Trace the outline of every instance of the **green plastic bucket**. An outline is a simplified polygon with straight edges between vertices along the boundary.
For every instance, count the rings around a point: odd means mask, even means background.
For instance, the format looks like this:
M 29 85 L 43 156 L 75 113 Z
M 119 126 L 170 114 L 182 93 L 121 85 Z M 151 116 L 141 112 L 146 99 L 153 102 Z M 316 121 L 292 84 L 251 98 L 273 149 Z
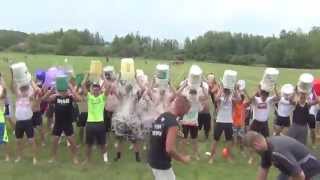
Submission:
M 60 76 L 57 76 L 56 79 L 56 87 L 58 91 L 67 91 L 68 87 L 68 77 L 64 75 Z

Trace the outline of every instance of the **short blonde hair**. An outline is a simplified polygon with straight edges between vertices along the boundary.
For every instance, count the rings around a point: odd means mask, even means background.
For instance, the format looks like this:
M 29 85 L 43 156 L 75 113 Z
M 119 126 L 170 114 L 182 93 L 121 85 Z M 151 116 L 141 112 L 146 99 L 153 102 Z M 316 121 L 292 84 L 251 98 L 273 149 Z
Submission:
M 255 131 L 248 131 L 245 135 L 243 139 L 244 145 L 248 147 L 253 147 L 255 141 L 258 140 L 263 140 L 264 138 L 264 136 L 259 133 Z

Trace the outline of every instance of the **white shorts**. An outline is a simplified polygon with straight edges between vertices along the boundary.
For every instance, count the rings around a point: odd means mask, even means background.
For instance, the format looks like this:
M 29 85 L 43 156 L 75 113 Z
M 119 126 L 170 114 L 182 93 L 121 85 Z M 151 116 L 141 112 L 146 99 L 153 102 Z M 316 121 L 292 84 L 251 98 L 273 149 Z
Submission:
M 168 169 L 169 170 L 165 170 L 153 169 L 152 167 L 152 171 L 155 178 L 155 180 L 173 180 L 177 179 L 175 177 L 175 175 L 172 168 Z

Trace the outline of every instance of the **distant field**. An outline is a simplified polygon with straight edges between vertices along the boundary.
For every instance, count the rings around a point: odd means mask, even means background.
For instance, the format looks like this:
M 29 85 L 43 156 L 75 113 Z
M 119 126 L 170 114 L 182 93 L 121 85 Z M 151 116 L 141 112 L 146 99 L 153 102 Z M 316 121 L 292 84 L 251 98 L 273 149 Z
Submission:
M 57 180 L 71 179 L 80 180 L 94 179 L 97 180 L 103 179 L 118 180 L 151 180 L 152 176 L 151 171 L 145 163 L 135 163 L 133 152 L 126 150 L 121 161 L 116 163 L 112 162 L 106 165 L 98 160 L 98 153 L 94 154 L 94 164 L 90 165 L 77 167 L 72 165 L 69 160 L 70 156 L 68 150 L 61 144 L 59 163 L 52 165 L 47 163 L 50 150 L 50 145 L 47 146 L 39 151 L 40 160 L 39 164 L 33 168 L 29 154 L 25 160 L 18 164 L 12 162 L 6 163 L 0 160 L 0 179 L 7 180 L 15 180 L 19 179 L 28 180 Z M 210 149 L 210 141 L 203 141 L 202 131 L 200 139 L 200 151 L 202 156 L 200 161 L 195 161 L 187 166 L 174 162 L 174 169 L 177 176 L 177 180 L 210 180 L 214 179 L 227 180 L 239 180 L 244 179 L 249 180 L 254 179 L 257 171 L 258 163 L 250 167 L 247 163 L 247 159 L 242 157 L 236 150 L 236 159 L 234 164 L 227 163 L 219 156 L 213 165 L 208 165 L 207 158 L 204 153 Z M 76 72 L 84 72 L 89 70 L 90 60 L 101 60 L 106 66 L 105 57 L 80 57 L 74 56 L 70 57 L 51 55 L 36 55 L 9 53 L 0 53 L 0 71 L 7 80 L 9 76 L 8 64 L 2 59 L 8 58 L 15 61 L 25 61 L 32 73 L 37 69 L 44 69 L 56 65 L 63 65 L 64 59 L 68 58 L 70 64 L 72 64 Z M 225 69 L 232 69 L 238 71 L 239 79 L 245 79 L 249 90 L 252 94 L 255 89 L 263 74 L 264 67 L 256 67 L 222 64 L 204 63 L 192 61 L 188 61 L 182 65 L 175 65 L 171 67 L 171 75 L 173 84 L 176 85 L 187 76 L 189 68 L 192 64 L 199 64 L 205 73 L 214 72 L 219 79 Z M 311 73 L 317 77 L 320 77 L 320 71 L 316 70 L 288 69 L 280 69 L 280 73 L 279 84 L 290 83 L 296 84 L 298 78 L 301 73 L 307 72 Z M 143 59 L 137 58 L 135 62 L 136 68 L 143 69 L 146 73 L 150 75 L 154 73 L 156 64 L 169 62 L 165 60 L 159 60 Z M 109 65 L 114 65 L 118 70 L 120 66 L 120 62 L 118 58 L 111 58 Z M 112 142 L 109 147 L 110 150 L 109 157 L 110 161 L 115 155 Z M 10 145 L 13 155 L 15 150 L 14 139 L 12 135 Z M 275 179 L 276 174 L 273 170 L 269 179 Z M 3 147 L 0 150 L 0 158 L 3 159 Z M 81 150 L 80 158 L 83 159 L 83 146 Z M 48 140 L 47 144 L 50 144 L 49 134 L 47 135 Z

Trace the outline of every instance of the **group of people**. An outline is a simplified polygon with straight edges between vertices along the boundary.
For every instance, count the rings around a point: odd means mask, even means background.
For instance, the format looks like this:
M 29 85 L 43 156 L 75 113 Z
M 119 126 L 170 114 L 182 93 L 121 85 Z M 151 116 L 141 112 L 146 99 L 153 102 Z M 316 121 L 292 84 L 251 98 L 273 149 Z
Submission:
M 73 163 L 79 165 L 77 141 L 74 130 L 74 122 L 77 126 L 79 142 L 87 144 L 84 163 L 90 162 L 91 158 L 92 146 L 97 145 L 101 151 L 101 158 L 104 162 L 108 162 L 107 144 L 107 136 L 113 133 L 116 138 L 116 155 L 113 161 L 119 161 L 122 155 L 123 143 L 127 140 L 132 144 L 136 161 L 140 162 L 141 145 L 145 142 L 149 152 L 148 161 L 156 180 L 174 180 L 175 176 L 171 166 L 171 158 L 187 164 L 192 157 L 186 155 L 186 146 L 192 144 L 193 158 L 199 161 L 200 155 L 198 148 L 198 131 L 204 128 L 204 138 L 209 139 L 213 121 L 213 141 L 209 156 L 209 164 L 213 163 L 216 156 L 217 147 L 223 133 L 226 141 L 225 156 L 230 161 L 234 160 L 232 150 L 237 143 L 242 151 L 246 146 L 257 151 L 262 157 L 261 168 L 258 179 L 263 180 L 267 178 L 268 170 L 273 162 L 281 171 L 280 179 L 310 179 L 320 173 L 320 163 L 317 159 L 306 147 L 309 128 L 312 141 L 315 144 L 316 130 L 316 118 L 320 119 L 319 108 L 320 99 L 314 94 L 297 90 L 290 96 L 282 96 L 275 85 L 273 92 L 265 91 L 259 85 L 256 92 L 252 97 L 237 82 L 233 89 L 225 88 L 212 73 L 203 79 L 199 87 L 195 88 L 191 86 L 188 80 L 184 80 L 176 90 L 169 83 L 165 88 L 158 86 L 154 79 L 150 80 L 144 76 L 140 76 L 129 82 L 119 79 L 113 74 L 104 74 L 99 81 L 90 81 L 89 73 L 80 84 L 75 83 L 74 78 L 69 77 L 68 88 L 62 91 L 53 86 L 48 88 L 43 86 L 43 81 L 36 79 L 25 86 L 17 86 L 12 77 L 10 86 L 6 86 L 2 75 L 0 85 L 0 144 L 6 147 L 5 157 L 6 161 L 10 161 L 10 151 L 7 146 L 9 139 L 6 124 L 7 119 L 13 127 L 16 140 L 16 163 L 22 159 L 23 141 L 24 134 L 32 148 L 33 164 L 37 164 L 37 152 L 39 148 L 46 145 L 45 131 L 43 125 L 43 116 L 47 117 L 48 127 L 52 130 L 51 163 L 56 162 L 59 145 L 62 137 L 66 137 Z M 275 109 L 274 136 L 270 137 L 269 127 L 270 113 Z M 16 98 L 15 103 L 11 103 L 9 88 Z M 36 143 L 35 134 L 39 134 L 40 143 Z M 176 145 L 177 136 L 182 138 L 181 143 Z

